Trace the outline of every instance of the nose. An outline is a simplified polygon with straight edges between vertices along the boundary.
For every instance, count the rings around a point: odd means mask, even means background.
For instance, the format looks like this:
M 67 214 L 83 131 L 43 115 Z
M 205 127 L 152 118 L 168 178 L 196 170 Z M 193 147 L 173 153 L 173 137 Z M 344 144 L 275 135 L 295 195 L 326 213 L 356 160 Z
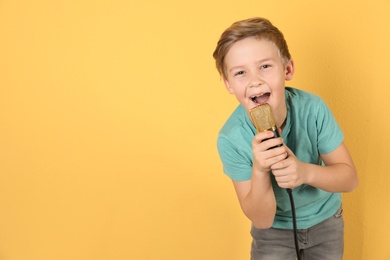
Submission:
M 261 79 L 260 75 L 256 74 L 252 74 L 251 78 L 250 87 L 256 87 L 261 86 L 264 82 L 262 78 Z

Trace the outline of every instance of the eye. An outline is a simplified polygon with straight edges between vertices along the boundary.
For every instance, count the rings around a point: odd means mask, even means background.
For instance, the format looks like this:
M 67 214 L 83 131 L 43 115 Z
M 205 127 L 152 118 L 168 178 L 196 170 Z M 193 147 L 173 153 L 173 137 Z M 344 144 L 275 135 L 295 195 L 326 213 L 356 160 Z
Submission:
M 267 64 L 263 65 L 259 68 L 262 70 L 266 69 L 271 67 L 271 65 Z
M 234 72 L 234 76 L 237 76 L 244 75 L 245 72 L 243 71 L 239 71 L 235 73 Z

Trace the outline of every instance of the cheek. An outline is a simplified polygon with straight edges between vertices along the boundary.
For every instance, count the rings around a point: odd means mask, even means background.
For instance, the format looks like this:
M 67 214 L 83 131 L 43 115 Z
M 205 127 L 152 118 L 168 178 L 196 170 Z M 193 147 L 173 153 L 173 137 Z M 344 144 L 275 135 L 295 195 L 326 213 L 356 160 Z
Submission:
M 227 87 L 227 91 L 231 94 L 235 94 L 235 92 L 233 88 Z
M 285 79 L 281 77 L 275 77 L 274 81 L 273 82 L 274 90 L 277 91 L 284 91 L 285 85 Z
M 224 79 L 224 84 L 226 89 L 230 94 L 234 94 L 234 90 L 232 84 L 230 84 L 230 82 L 228 80 Z

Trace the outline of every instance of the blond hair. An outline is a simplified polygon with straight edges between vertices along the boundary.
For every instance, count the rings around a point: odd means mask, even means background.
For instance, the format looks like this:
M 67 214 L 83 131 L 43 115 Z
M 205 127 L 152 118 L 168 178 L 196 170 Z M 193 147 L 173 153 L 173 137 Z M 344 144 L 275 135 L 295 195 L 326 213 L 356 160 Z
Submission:
M 225 68 L 224 60 L 227 53 L 233 44 L 238 41 L 242 40 L 249 37 L 254 37 L 258 39 L 262 39 L 267 40 L 275 44 L 278 49 L 284 65 L 291 60 L 291 56 L 289 52 L 287 44 L 281 31 L 277 27 L 273 26 L 271 22 L 267 19 L 258 17 L 255 17 L 244 20 L 238 21 L 234 23 L 228 28 L 223 32 L 217 44 L 217 46 L 213 54 L 216 63 L 216 67 L 218 71 L 223 78 L 227 79 Z

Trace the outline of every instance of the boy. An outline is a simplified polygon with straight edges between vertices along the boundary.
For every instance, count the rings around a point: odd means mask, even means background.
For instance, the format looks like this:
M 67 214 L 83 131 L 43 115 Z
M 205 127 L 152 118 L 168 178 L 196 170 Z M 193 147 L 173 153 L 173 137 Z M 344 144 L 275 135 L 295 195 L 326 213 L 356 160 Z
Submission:
M 213 55 L 218 70 L 229 93 L 235 95 L 240 104 L 227 121 L 219 133 L 217 145 L 224 168 L 224 172 L 231 178 L 242 210 L 252 223 L 251 235 L 252 235 L 251 259 L 280 260 L 296 259 L 292 227 L 292 213 L 288 195 L 285 189 L 293 189 L 297 221 L 299 243 L 301 258 L 307 260 L 313 259 L 330 260 L 342 259 L 343 251 L 343 225 L 341 202 L 341 192 L 351 192 L 358 184 L 358 178 L 354 164 L 347 148 L 343 141 L 343 134 L 329 109 L 319 97 L 303 91 L 285 86 L 285 82 L 293 78 L 294 66 L 283 34 L 267 20 L 262 18 L 252 18 L 234 23 L 222 34 Z M 281 133 L 280 138 L 271 138 L 274 134 L 270 131 L 258 133 L 247 115 L 251 108 L 265 103 L 269 104 Z

